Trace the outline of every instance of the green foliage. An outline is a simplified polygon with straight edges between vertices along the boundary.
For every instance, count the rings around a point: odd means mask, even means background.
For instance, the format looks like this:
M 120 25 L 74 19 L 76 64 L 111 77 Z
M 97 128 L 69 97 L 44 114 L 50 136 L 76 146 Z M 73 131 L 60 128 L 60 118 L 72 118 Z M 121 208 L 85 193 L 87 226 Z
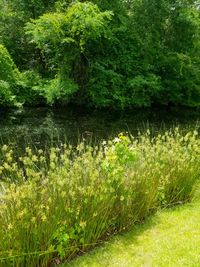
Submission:
M 181 135 L 177 129 L 172 132 L 167 132 L 151 139 L 149 132 L 136 138 L 130 138 L 121 134 L 112 141 L 105 142 L 93 148 L 81 142 L 76 148 L 66 145 L 60 147 L 52 148 L 48 151 L 36 150 L 27 147 L 25 154 L 18 158 L 12 149 L 4 145 L 1 149 L 1 164 L 0 171 L 1 175 L 0 190 L 0 260 L 1 266 L 47 266 L 54 261 L 58 262 L 80 251 L 85 251 L 94 246 L 108 235 L 127 229 L 135 223 L 142 221 L 150 213 L 164 206 L 175 205 L 190 200 L 193 194 L 193 189 L 200 176 L 200 140 L 196 131 Z
M 32 45 L 28 41 L 25 35 L 24 24 L 32 18 L 36 19 L 40 15 L 47 11 L 53 7 L 55 1 L 53 0 L 0 0 L 0 40 L 8 49 L 13 59 L 20 69 L 28 68 L 29 67 L 34 68 L 36 64 L 43 64 L 41 55 L 39 51 Z M 42 70 L 44 67 L 42 65 Z
M 43 86 L 41 90 L 41 94 L 43 95 L 47 102 L 47 103 L 51 105 L 55 103 L 56 102 L 63 104 L 65 104 L 69 102 L 70 98 L 74 93 L 78 91 L 78 86 L 71 80 L 61 76 L 59 76 L 54 79 L 49 81 L 45 84 Z
M 19 77 L 19 73 L 12 59 L 11 58 L 9 53 L 6 48 L 2 45 L 0 45 L 0 79 L 11 83 L 11 84 L 16 82 L 16 81 Z
M 62 86 L 56 85 L 56 93 L 49 96 L 48 103 L 66 103 L 70 102 L 99 107 L 127 108 L 135 106 L 139 107 L 159 104 L 170 105 L 182 105 L 199 107 L 200 101 L 200 13 L 198 4 L 195 0 L 187 1 L 156 0 L 148 1 L 143 0 L 129 1 L 118 0 L 112 1 L 93 0 L 85 1 L 59 0 L 60 1 L 32 0 L 27 1 L 21 0 L 0 0 L 0 42 L 6 46 L 19 69 L 25 71 L 30 70 L 37 71 L 44 80 L 41 84 L 45 84 L 47 80 L 51 80 L 50 85 L 60 80 L 78 87 L 78 90 L 69 89 L 70 98 L 63 98 Z M 30 103 L 29 99 L 22 98 L 24 103 Z M 40 88 L 36 94 L 40 95 Z M 43 96 L 40 101 L 43 105 Z M 27 90 L 36 91 L 33 88 Z M 51 88 L 45 91 L 53 91 Z
M 136 11 L 133 17 L 137 30 L 137 37 L 140 41 L 143 59 L 148 64 L 151 66 L 151 71 L 161 79 L 162 89 L 159 94 L 156 95 L 156 101 L 160 103 L 170 103 L 188 105 L 199 105 L 199 90 L 200 86 L 199 79 L 199 68 L 200 64 L 199 57 L 200 46 L 199 43 L 200 23 L 199 10 L 196 6 L 196 1 L 177 1 L 173 2 L 169 1 L 153 1 L 149 2 L 143 1 L 139 1 L 136 5 Z M 139 16 L 139 14 L 144 11 L 144 16 Z M 154 93 L 154 89 L 150 91 Z M 155 19 L 151 20 L 153 16 Z
M 27 71 L 20 73 L 7 50 L 3 45 L 0 45 L 0 93 L 1 97 L 0 104 L 4 106 L 21 106 L 22 104 L 27 105 L 35 105 L 43 103 L 44 105 L 46 102 L 46 100 L 42 93 L 43 92 L 41 88 L 43 88 L 44 82 L 38 73 L 33 71 Z
M 15 98 L 12 93 L 12 91 L 8 82 L 1 80 L 0 81 L 0 105 L 5 106 L 12 106 L 14 104 L 14 100 Z
M 95 267 L 111 267 L 115 266 L 138 267 L 146 265 L 163 267 L 170 266 L 182 267 L 183 266 L 199 266 L 200 264 L 199 254 L 200 242 L 200 237 L 198 234 L 200 227 L 200 205 L 198 187 L 197 185 L 197 195 L 198 199 L 193 200 L 192 202 L 183 206 L 179 206 L 175 208 L 160 211 L 148 219 L 141 225 L 135 225 L 128 234 L 117 235 L 104 245 L 95 249 L 91 252 L 78 257 L 74 261 L 69 261 L 61 265 L 63 267 L 84 267 L 88 266 Z
M 124 81 L 123 76 L 118 73 L 112 69 L 108 68 L 109 67 L 102 65 L 104 64 L 95 63 L 93 66 L 91 77 L 92 75 L 92 77 L 89 82 L 88 87 L 89 87 L 90 101 L 98 107 L 105 107 L 114 106 L 119 108 L 123 108 L 126 104 L 126 97 L 124 94 Z
M 28 34 L 32 36 L 32 41 L 50 57 L 50 62 L 52 62 L 61 69 L 61 73 L 66 75 L 60 79 L 65 80 L 71 80 L 71 76 L 73 81 L 79 85 L 80 89 L 82 89 L 83 84 L 80 80 L 85 78 L 78 78 L 86 75 L 86 65 L 84 61 L 87 57 L 82 53 L 87 53 L 87 44 L 92 40 L 96 40 L 107 35 L 109 31 L 107 25 L 113 13 L 108 11 L 101 12 L 97 6 L 88 2 L 83 3 L 79 2 L 75 2 L 66 9 L 65 11 L 45 14 L 38 19 L 27 24 L 26 29 Z M 78 65 L 84 66 L 77 71 L 73 67 Z
M 11 106 L 15 104 L 17 102 L 13 101 L 15 100 L 14 92 L 13 92 L 20 77 L 20 74 L 13 61 L 11 58 L 9 53 L 6 48 L 2 45 L 0 45 L 0 104 L 4 106 Z
M 21 78 L 19 83 L 17 89 L 15 89 L 16 98 L 19 103 L 30 106 L 40 105 L 43 104 L 43 106 L 46 102 L 45 98 L 42 93 L 45 82 L 41 77 L 36 71 L 26 71 L 22 73 L 21 74 Z
M 130 101 L 131 104 L 135 106 L 151 106 L 152 101 L 152 97 L 156 98 L 159 94 L 162 89 L 162 87 L 161 78 L 153 74 L 149 74 L 146 76 L 140 75 L 136 76 L 128 81 L 127 86 L 131 93 L 129 97 Z
M 39 93 L 40 92 L 33 88 L 40 85 L 42 87 L 41 79 L 39 75 L 33 71 L 27 71 L 23 73 L 20 73 L 7 50 L 3 45 L 0 45 L 0 79 L 1 87 L 0 85 L 1 90 L 0 95 L 1 93 L 1 99 L 0 104 L 6 106 L 15 106 L 23 104 L 33 105 L 40 104 L 42 101 L 42 98 Z M 45 100 L 43 100 L 43 103 L 45 103 Z
M 36 43 L 42 50 L 47 51 L 53 49 L 55 53 L 63 53 L 59 56 L 63 57 L 65 55 L 67 58 L 69 51 L 64 50 L 68 48 L 73 50 L 73 54 L 68 56 L 76 56 L 75 52 L 78 48 L 79 53 L 84 51 L 86 44 L 89 40 L 94 39 L 100 38 L 104 34 L 106 34 L 106 29 L 107 23 L 111 18 L 112 13 L 107 11 L 108 12 L 100 12 L 97 6 L 90 3 L 85 3 L 77 2 L 72 5 L 64 12 L 49 13 L 45 14 L 38 19 L 27 24 L 26 28 L 28 34 L 32 35 L 32 41 Z

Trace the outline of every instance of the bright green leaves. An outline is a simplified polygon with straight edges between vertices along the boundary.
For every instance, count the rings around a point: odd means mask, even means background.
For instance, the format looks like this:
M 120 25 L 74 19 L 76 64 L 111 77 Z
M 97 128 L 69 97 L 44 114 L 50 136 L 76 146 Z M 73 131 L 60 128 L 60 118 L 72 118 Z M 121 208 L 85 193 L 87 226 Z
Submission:
M 74 103 L 105 107 L 123 108 L 135 106 L 150 106 L 158 103 L 163 104 L 168 104 L 196 106 L 200 106 L 200 10 L 195 0 L 150 0 L 137 0 L 131 1 L 117 0 L 113 1 L 93 0 L 88 1 L 82 0 L 0 0 L 0 40 L 8 49 L 15 63 L 22 70 L 32 70 L 40 75 L 41 81 L 36 84 L 40 92 L 44 92 L 48 103 L 61 102 L 67 104 L 70 100 Z M 29 83 L 28 88 L 36 86 Z M 74 95 L 69 101 L 68 95 Z M 8 76 L 12 77 L 13 69 Z
M 19 72 L 16 67 L 9 53 L 6 48 L 2 45 L 0 45 L 0 80 L 2 80 L 13 83 L 14 82 L 15 82 L 19 75 Z
M 45 14 L 38 19 L 34 21 L 27 23 L 26 30 L 27 28 L 27 33 L 32 35 L 32 42 L 37 43 L 38 47 L 44 50 L 48 50 L 48 43 L 50 43 L 56 46 L 58 44 L 64 39 L 64 32 L 62 29 L 63 25 L 65 22 L 65 18 L 64 14 L 59 13 L 61 14 L 47 13 L 49 14 Z
M 83 90 L 87 82 L 88 59 L 86 55 L 89 49 L 87 47 L 89 42 L 100 39 L 102 37 L 108 37 L 110 31 L 108 27 L 108 24 L 112 17 L 112 12 L 109 11 L 101 12 L 97 6 L 89 2 L 75 2 L 66 9 L 65 11 L 45 14 L 38 19 L 27 23 L 26 28 L 28 34 L 31 35 L 32 42 L 36 44 L 48 57 L 51 64 L 56 71 L 60 78 L 53 81 L 48 88 L 47 92 L 48 96 L 48 102 L 52 103 L 57 98 L 61 100 L 68 99 L 68 95 L 71 95 L 78 91 L 78 87 Z M 59 89 L 53 90 L 54 87 Z
M 131 93 L 130 93 L 129 97 L 132 102 L 135 106 L 151 106 L 152 96 L 156 97 L 162 89 L 162 85 L 160 77 L 150 73 L 147 75 L 138 75 L 128 81 L 127 86 Z
M 11 58 L 9 53 L 6 48 L 2 45 L 0 45 L 0 105 L 6 106 L 13 105 L 14 103 L 15 96 L 13 94 L 12 89 L 18 81 L 20 76 L 20 74 L 13 61 Z
M 46 84 L 43 87 L 41 91 L 42 91 L 42 94 L 45 98 L 47 102 L 47 104 L 51 105 L 56 101 L 62 104 L 64 103 L 68 103 L 69 99 L 69 96 L 73 94 L 78 91 L 78 85 L 73 82 L 72 80 L 67 77 L 62 76 L 64 75 L 59 74 L 55 79 L 51 80 Z
M 101 37 L 102 35 L 106 35 L 107 33 L 107 25 L 108 21 L 110 21 L 112 16 L 112 12 L 107 11 L 103 12 L 100 12 L 99 8 L 95 5 L 91 3 L 88 2 L 84 3 L 77 2 L 77 3 L 72 5 L 68 10 L 66 16 L 67 27 L 68 25 L 70 30 L 70 35 L 74 40 L 78 41 L 79 46 L 83 51 L 87 41 L 91 39 L 97 39 Z
M 0 105 L 4 106 L 8 106 L 12 105 L 15 98 L 15 96 L 13 96 L 9 83 L 5 81 L 1 80 L 0 81 Z
M 48 47 L 48 43 L 49 44 L 56 46 L 52 49 L 58 50 L 59 46 L 63 46 L 71 44 L 76 44 L 79 48 L 81 52 L 83 52 L 88 40 L 100 38 L 101 36 L 106 35 L 108 22 L 110 21 L 112 16 L 112 12 L 107 11 L 102 13 L 97 6 L 89 2 L 84 3 L 76 2 L 69 7 L 65 12 L 60 13 L 58 12 L 45 14 L 38 19 L 31 22 L 27 24 L 26 28 L 28 33 L 32 35 L 32 41 L 45 51 Z

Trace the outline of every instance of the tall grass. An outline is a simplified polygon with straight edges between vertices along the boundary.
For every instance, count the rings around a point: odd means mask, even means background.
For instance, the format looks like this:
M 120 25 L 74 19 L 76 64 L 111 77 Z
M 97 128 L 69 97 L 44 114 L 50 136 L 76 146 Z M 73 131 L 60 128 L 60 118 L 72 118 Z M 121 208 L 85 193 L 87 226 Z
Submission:
M 0 266 L 27 266 L 31 267 L 52 265 L 70 257 L 79 252 L 84 251 L 104 240 L 111 234 L 128 228 L 135 223 L 141 221 L 150 213 L 161 207 L 185 202 L 189 200 L 192 196 L 194 186 L 200 176 L 200 140 L 196 131 L 181 135 L 177 129 L 152 138 L 148 132 L 135 138 L 122 135 L 111 141 L 105 142 L 94 148 L 81 142 L 76 149 L 68 145 L 52 148 L 47 152 L 39 149 L 33 152 L 28 146 L 25 154 L 21 157 L 16 158 L 14 152 L 7 146 L 1 147 L 1 161 L 0 172 L 1 176 L 0 191 Z

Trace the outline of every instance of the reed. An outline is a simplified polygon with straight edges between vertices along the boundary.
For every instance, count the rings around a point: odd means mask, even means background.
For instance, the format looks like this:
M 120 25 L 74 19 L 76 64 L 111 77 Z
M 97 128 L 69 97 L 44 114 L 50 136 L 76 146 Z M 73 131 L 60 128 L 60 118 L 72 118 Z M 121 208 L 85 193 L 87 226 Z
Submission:
M 200 176 L 200 140 L 196 131 L 180 134 L 180 130 L 176 129 L 152 138 L 149 131 L 136 137 L 121 135 L 111 141 L 104 142 L 94 147 L 81 143 L 75 148 L 69 145 L 63 145 L 59 147 L 53 147 L 46 151 L 27 147 L 24 155 L 16 158 L 16 153 L 6 145 L 1 147 L 0 186 L 0 266 L 27 266 L 31 267 L 42 266 L 60 262 L 92 247 L 108 238 L 111 234 L 129 229 L 135 223 L 143 221 L 146 216 L 160 208 L 183 203 L 191 199 L 194 187 Z

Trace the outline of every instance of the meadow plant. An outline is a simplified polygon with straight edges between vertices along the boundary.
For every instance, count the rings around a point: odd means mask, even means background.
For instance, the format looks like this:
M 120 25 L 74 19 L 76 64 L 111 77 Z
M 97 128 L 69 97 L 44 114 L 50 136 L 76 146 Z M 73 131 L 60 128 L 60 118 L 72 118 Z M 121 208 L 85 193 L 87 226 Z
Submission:
M 108 238 L 112 234 L 127 229 L 135 223 L 141 222 L 150 213 L 161 207 L 182 203 L 191 199 L 194 187 L 200 176 L 200 140 L 196 131 L 181 135 L 178 129 L 152 138 L 149 132 L 134 138 L 121 134 L 112 141 L 104 142 L 98 146 L 94 147 L 80 143 L 76 148 L 66 145 L 52 148 L 46 151 L 40 149 L 33 152 L 28 146 L 24 155 L 20 157 L 16 157 L 12 149 L 5 145 L 1 148 L 0 189 L 0 266 L 28 266 L 32 267 L 53 265 L 71 257 L 80 252 L 85 251 Z

